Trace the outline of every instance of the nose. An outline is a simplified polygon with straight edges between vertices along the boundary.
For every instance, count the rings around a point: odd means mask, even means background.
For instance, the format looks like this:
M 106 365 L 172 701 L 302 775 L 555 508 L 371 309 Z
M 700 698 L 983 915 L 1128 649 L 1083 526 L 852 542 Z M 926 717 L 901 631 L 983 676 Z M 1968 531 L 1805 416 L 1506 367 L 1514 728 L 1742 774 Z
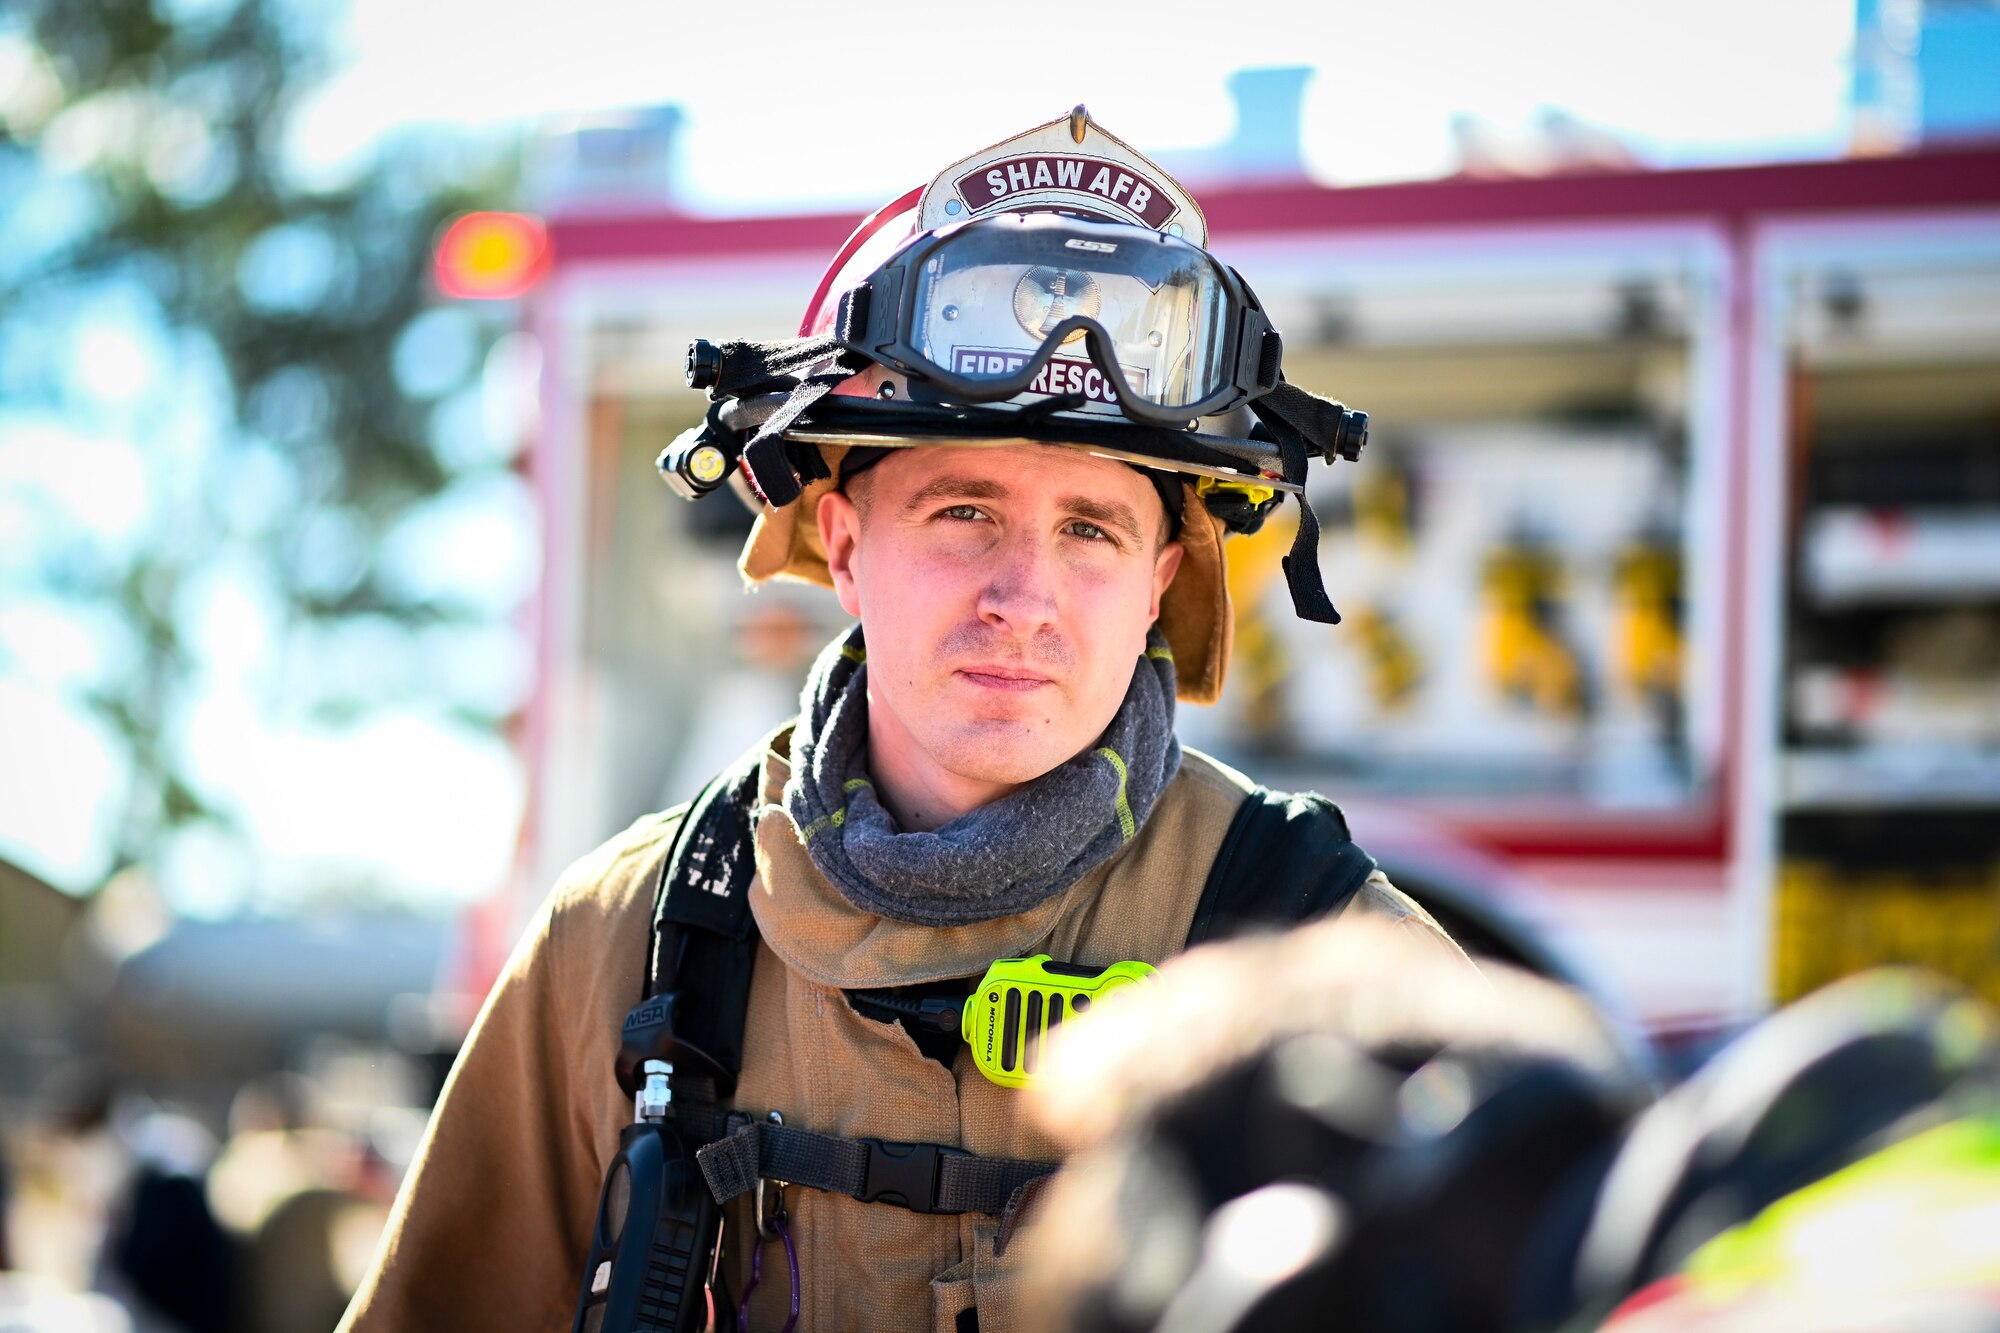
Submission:
M 1059 614 L 1057 558 L 1051 544 L 1030 531 L 1018 529 L 1008 535 L 993 552 L 988 577 L 979 595 L 977 611 L 983 622 L 1025 639 L 1056 624 Z

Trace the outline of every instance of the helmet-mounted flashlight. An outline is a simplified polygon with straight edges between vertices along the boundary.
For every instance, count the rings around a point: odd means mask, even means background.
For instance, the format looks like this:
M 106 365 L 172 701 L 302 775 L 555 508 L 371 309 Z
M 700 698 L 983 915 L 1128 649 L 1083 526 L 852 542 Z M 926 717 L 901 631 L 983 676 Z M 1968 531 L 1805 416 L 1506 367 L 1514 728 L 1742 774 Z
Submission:
M 677 494 L 688 500 L 700 500 L 726 482 L 730 466 L 730 459 L 719 446 L 699 437 L 698 428 L 681 436 L 658 457 L 656 464 L 662 477 Z
M 690 389 L 707 390 L 716 384 L 720 375 L 722 360 L 721 350 L 713 343 L 706 339 L 696 339 L 689 345 L 685 369 L 685 380 Z

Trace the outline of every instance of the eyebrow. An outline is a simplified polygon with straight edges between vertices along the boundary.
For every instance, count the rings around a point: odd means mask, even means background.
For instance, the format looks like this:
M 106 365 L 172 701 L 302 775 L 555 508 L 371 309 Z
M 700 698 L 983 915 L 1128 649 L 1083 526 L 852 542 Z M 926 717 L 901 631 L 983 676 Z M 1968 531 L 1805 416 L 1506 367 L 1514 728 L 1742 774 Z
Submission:
M 903 508 L 906 513 L 912 513 L 943 499 L 1005 500 L 1011 494 L 1005 485 L 994 480 L 947 475 L 933 480 L 917 490 L 905 502 Z M 1066 512 L 1089 521 L 1116 529 L 1136 543 L 1143 539 L 1138 517 L 1131 507 L 1120 502 L 1101 500 L 1093 497 L 1075 495 L 1062 497 L 1057 505 Z
M 941 499 L 1006 499 L 1010 493 L 999 481 L 946 475 L 933 480 L 917 490 L 906 500 L 903 508 L 906 513 L 917 511 Z
M 1104 501 L 1088 497 L 1073 496 L 1064 498 L 1061 503 L 1063 508 L 1079 517 L 1119 530 L 1137 544 L 1142 537 L 1137 516 L 1129 506 L 1119 502 Z

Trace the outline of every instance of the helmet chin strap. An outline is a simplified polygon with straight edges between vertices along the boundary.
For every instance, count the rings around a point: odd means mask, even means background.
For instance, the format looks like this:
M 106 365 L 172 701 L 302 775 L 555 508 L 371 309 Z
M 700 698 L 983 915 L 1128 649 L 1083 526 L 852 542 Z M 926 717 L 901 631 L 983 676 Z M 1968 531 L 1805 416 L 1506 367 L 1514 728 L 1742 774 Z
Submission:
M 1304 489 L 1294 492 L 1299 508 L 1299 522 L 1291 549 L 1281 562 L 1296 614 L 1304 620 L 1331 625 L 1342 622 L 1326 591 L 1318 560 L 1319 524 Z M 1280 413 L 1265 414 L 1263 399 L 1253 401 L 1250 406 L 1274 437 L 1280 452 L 1284 479 L 1304 485 L 1308 460 L 1306 442 L 1300 431 Z
M 1304 485 L 1309 450 L 1330 464 L 1339 458 L 1357 461 L 1367 440 L 1368 416 L 1290 384 L 1279 373 L 1276 388 L 1250 401 L 1249 408 L 1272 434 L 1279 448 L 1285 479 Z M 1336 625 L 1342 620 L 1325 591 L 1318 559 L 1319 524 L 1303 488 L 1294 493 L 1300 509 L 1299 525 L 1291 551 L 1281 561 L 1296 612 L 1303 620 Z
M 753 437 L 743 446 L 742 457 L 749 481 L 758 494 L 776 508 L 798 501 L 807 483 L 832 475 L 815 446 L 789 446 L 783 436 L 802 414 L 853 374 L 844 367 L 804 377 L 794 388 L 789 397 L 758 429 Z

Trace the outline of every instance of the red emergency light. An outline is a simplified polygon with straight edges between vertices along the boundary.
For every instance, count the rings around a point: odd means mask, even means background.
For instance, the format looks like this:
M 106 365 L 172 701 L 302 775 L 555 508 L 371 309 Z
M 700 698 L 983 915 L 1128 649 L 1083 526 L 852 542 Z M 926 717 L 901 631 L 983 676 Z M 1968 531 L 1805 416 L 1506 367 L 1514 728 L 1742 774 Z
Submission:
M 517 298 L 533 288 L 549 270 L 551 254 L 547 228 L 539 218 L 521 214 L 488 211 L 467 213 L 453 220 L 443 231 L 435 249 L 434 270 L 439 288 L 448 296 L 461 299 L 503 300 Z

